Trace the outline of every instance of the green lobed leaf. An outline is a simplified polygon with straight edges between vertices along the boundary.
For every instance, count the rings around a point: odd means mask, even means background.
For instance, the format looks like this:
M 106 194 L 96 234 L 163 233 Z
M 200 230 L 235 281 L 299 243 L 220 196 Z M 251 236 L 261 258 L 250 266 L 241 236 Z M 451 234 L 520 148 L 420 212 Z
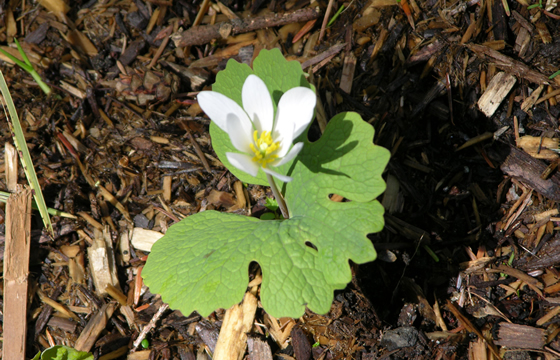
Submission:
M 213 86 L 213 90 L 232 99 L 242 106 L 241 91 L 246 78 L 252 74 L 259 76 L 267 86 L 273 100 L 273 105 L 275 110 L 282 95 L 291 88 L 301 86 L 314 89 L 306 79 L 300 63 L 296 61 L 287 61 L 278 49 L 262 50 L 254 61 L 252 70 L 248 65 L 239 63 L 233 59 L 229 60 L 224 71 L 219 72 L 216 78 L 216 82 Z M 225 155 L 226 152 L 239 152 L 231 143 L 229 135 L 211 122 L 210 131 L 213 147 L 220 160 L 237 178 L 243 182 L 268 186 L 266 176 L 262 170 L 254 177 L 232 166 Z M 290 167 L 290 163 L 278 168 L 280 172 L 284 172 Z
M 344 288 L 351 279 L 350 260 L 358 264 L 375 260 L 376 254 L 372 244 L 366 235 L 383 229 L 383 207 L 374 199 L 384 191 L 385 184 L 381 176 L 390 156 L 387 150 L 373 144 L 374 129 L 355 113 L 341 113 L 329 122 L 322 138 L 313 143 L 307 141 L 302 151 L 288 167 L 286 172 L 295 179 L 282 187 L 291 215 L 291 219 L 265 221 L 233 214 L 207 211 L 193 215 L 170 227 L 165 236 L 155 243 L 142 274 L 151 291 L 161 294 L 163 300 L 186 315 L 195 310 L 205 317 L 217 308 L 228 308 L 242 300 L 248 281 L 248 267 L 251 262 L 256 261 L 262 269 L 261 301 L 265 310 L 275 317 L 301 317 L 306 306 L 317 314 L 329 312 L 334 290 Z M 334 202 L 329 199 L 329 194 L 338 194 L 350 200 L 349 202 Z M 242 181 L 252 182 L 245 177 Z
M 94 357 L 91 353 L 79 351 L 69 347 L 65 346 L 58 345 L 47 349 L 42 353 L 40 359 L 43 360 L 94 360 Z M 33 359 L 39 359 L 38 355 Z

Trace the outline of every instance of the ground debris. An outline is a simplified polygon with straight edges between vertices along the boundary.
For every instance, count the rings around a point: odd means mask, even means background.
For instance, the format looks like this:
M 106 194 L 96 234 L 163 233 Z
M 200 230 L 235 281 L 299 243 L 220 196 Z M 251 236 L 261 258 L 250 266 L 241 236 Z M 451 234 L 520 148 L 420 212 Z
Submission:
M 54 240 L 32 225 L 29 267 L 29 327 L 35 330 L 27 341 L 26 358 L 50 346 L 64 344 L 94 353 L 97 358 L 153 359 L 208 359 L 214 350 L 225 312 L 219 309 L 207 318 L 171 310 L 142 284 L 142 267 L 154 241 L 184 217 L 209 209 L 259 217 L 265 213 L 269 190 L 261 186 L 241 184 L 216 158 L 208 130 L 209 122 L 195 100 L 199 91 L 210 90 L 216 75 L 230 58 L 249 65 L 262 49 L 279 48 L 288 59 L 300 62 L 318 92 L 317 122 L 310 126 L 309 137 L 317 141 L 334 114 L 354 110 L 376 128 L 375 142 L 391 150 L 392 158 L 385 175 L 389 190 L 379 199 L 387 208 L 385 231 L 369 237 L 385 260 L 352 267 L 352 283 L 337 292 L 329 314 L 306 313 L 301 319 L 273 318 L 259 307 L 248 335 L 248 359 L 440 359 L 558 356 L 560 344 L 557 320 L 560 313 L 560 236 L 558 159 L 560 76 L 552 76 L 560 67 L 560 9 L 554 0 L 536 7 L 526 2 L 468 1 L 448 3 L 429 0 L 297 1 L 144 1 L 70 3 L 47 1 L 6 8 L 0 39 L 5 50 L 19 57 L 11 41 L 17 36 L 31 62 L 60 98 L 46 98 L 27 74 L 0 55 L 0 65 L 12 91 L 47 204 L 74 217 L 53 216 Z M 25 180 L 19 172 L 0 182 L 0 191 Z M 0 205 L 0 231 L 6 232 L 6 208 Z M 0 126 L 0 135 L 6 142 L 11 138 L 7 126 Z M 0 166 L 0 175 L 10 172 L 5 160 Z M 252 287 L 264 279 L 251 273 Z M 3 286 L 3 305 L 8 302 L 8 286 Z M 141 340 L 146 339 L 150 348 L 140 350 Z M 9 334 L 3 326 L 4 349 Z

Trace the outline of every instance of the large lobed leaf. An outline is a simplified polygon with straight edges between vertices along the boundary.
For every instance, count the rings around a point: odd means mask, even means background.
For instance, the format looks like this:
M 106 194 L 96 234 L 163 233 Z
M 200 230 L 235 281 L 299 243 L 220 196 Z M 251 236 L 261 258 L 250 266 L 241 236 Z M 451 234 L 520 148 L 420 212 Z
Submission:
M 389 151 L 373 144 L 374 129 L 355 113 L 343 113 L 334 117 L 329 123 L 321 139 L 313 143 L 307 142 L 299 156 L 285 170 L 294 180 L 282 188 L 292 217 L 287 220 L 264 221 L 239 215 L 209 211 L 193 215 L 172 226 L 163 238 L 155 243 L 142 274 L 151 291 L 161 294 L 163 300 L 186 315 L 195 310 L 205 317 L 217 308 L 228 308 L 242 300 L 248 281 L 248 266 L 253 261 L 258 262 L 262 270 L 261 302 L 268 313 L 276 317 L 301 317 L 306 306 L 316 313 L 326 313 L 330 308 L 334 290 L 344 288 L 351 279 L 349 259 L 358 264 L 374 260 L 377 254 L 366 234 L 382 230 L 383 224 L 383 207 L 374 199 L 386 189 L 381 175 L 389 159 Z M 338 194 L 348 198 L 350 202 L 334 202 L 329 199 L 329 194 Z

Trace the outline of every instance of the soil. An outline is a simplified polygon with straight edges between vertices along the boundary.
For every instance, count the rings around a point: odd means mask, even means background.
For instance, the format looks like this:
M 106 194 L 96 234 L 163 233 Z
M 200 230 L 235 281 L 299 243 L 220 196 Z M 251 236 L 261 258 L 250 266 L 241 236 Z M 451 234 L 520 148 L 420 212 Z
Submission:
M 49 236 L 37 211 L 33 212 L 28 276 L 26 358 L 56 344 L 93 352 L 96 359 L 209 359 L 225 313 L 221 308 L 207 318 L 166 308 L 157 294 L 142 286 L 140 272 L 148 253 L 128 243 L 133 227 L 163 232 L 181 218 L 205 210 L 236 211 L 236 178 L 223 167 L 212 150 L 208 119 L 195 101 L 197 92 L 209 88 L 229 58 L 249 64 L 262 49 L 279 48 L 288 59 L 301 62 L 322 101 L 309 135 L 318 138 L 326 121 L 341 111 L 355 111 L 376 128 L 375 143 L 391 150 L 392 157 L 384 175 L 388 190 L 379 198 L 386 210 L 384 231 L 369 236 L 379 254 L 376 262 L 352 266 L 354 280 L 337 293 L 329 314 L 307 313 L 300 319 L 272 319 L 260 307 L 248 339 L 247 359 L 559 359 L 560 236 L 558 155 L 560 76 L 552 77 L 560 68 L 560 9 L 555 1 L 536 4 L 503 1 L 367 0 L 339 1 L 227 0 L 209 5 L 207 1 L 56 1 L 2 3 L 0 42 L 14 55 L 13 37 L 17 37 L 29 58 L 54 94 L 46 96 L 29 75 L 0 54 L 0 67 L 10 87 L 47 206 L 75 216 L 51 216 L 55 235 Z M 98 288 L 97 269 L 88 254 L 100 246 L 115 248 L 102 268 L 117 286 L 108 294 Z M 249 213 L 261 215 L 269 188 L 248 185 Z M 5 144 L 13 141 L 6 119 L 0 121 L 0 136 Z M 6 233 L 7 209 L 0 205 L 1 232 Z M 4 306 L 8 300 L 8 282 L 2 288 Z M 135 342 L 147 338 L 147 348 L 136 347 Z M 0 191 L 12 186 L 2 176 Z M 5 159 L 0 170 L 7 174 L 9 161 Z M 26 183 L 24 172 L 19 168 L 19 183 Z M 13 329 L 2 327 L 4 340 Z M 12 255 L 2 252 L 4 262 Z M 326 20 L 337 18 L 322 29 Z

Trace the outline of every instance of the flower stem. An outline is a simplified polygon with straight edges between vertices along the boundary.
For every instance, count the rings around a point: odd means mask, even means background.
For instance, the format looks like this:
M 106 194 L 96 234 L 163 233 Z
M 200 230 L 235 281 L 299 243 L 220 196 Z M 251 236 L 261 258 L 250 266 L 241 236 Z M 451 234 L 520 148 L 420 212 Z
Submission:
M 289 213 L 284 199 L 282 195 L 278 189 L 272 176 L 268 174 L 266 174 L 269 183 L 272 191 L 278 204 L 282 214 L 285 219 L 289 219 Z

